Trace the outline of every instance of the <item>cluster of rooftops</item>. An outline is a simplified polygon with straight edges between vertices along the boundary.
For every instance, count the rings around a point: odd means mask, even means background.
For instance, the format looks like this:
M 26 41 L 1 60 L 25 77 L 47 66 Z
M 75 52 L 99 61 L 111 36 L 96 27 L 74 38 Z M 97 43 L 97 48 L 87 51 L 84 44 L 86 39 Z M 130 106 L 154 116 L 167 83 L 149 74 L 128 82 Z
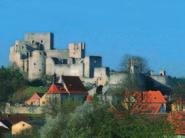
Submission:
M 175 126 L 176 134 L 185 134 L 185 128 L 183 127 L 185 123 L 185 113 L 183 112 L 174 112 L 168 113 L 166 112 L 167 104 L 169 101 L 169 97 L 164 96 L 161 91 L 146 91 L 142 92 L 135 92 L 130 95 L 133 99 L 131 100 L 132 104 L 132 108 L 131 111 L 133 114 L 154 115 L 164 115 L 166 116 L 168 121 L 172 123 Z M 81 101 L 85 99 L 85 101 L 91 103 L 93 100 L 93 95 L 88 94 L 88 91 L 87 91 L 79 77 L 73 76 L 62 76 L 58 83 L 52 82 L 46 93 L 41 93 L 37 92 L 30 98 L 26 101 L 25 100 L 25 104 L 32 106 L 32 105 L 36 105 L 40 106 L 43 99 L 41 99 L 47 95 L 51 96 L 59 95 L 59 97 L 66 96 L 66 95 L 70 97 L 70 96 L 79 97 L 76 99 L 81 100 Z M 5 117 L 7 118 L 0 118 L 0 130 L 3 129 L 8 129 L 10 125 L 8 127 L 7 121 L 11 122 L 11 118 L 9 117 Z M 128 101 L 123 101 L 125 108 L 128 107 Z M 100 93 L 96 93 L 102 96 L 106 96 L 107 95 L 103 95 L 100 91 Z

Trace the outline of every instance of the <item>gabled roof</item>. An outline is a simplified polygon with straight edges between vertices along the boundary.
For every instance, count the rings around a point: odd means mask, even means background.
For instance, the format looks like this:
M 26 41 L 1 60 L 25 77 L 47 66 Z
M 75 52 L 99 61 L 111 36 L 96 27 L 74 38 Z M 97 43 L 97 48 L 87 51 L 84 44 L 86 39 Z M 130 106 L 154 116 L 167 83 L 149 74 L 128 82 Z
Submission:
M 136 97 L 137 102 L 150 103 L 166 103 L 165 97 L 164 97 L 160 91 L 144 91 L 146 92 L 142 92 L 140 93 L 138 92 L 134 94 L 135 99 Z
M 2 120 L 6 121 L 6 125 L 9 125 L 9 127 L 11 123 L 12 125 L 17 123 L 21 121 L 27 121 L 28 119 L 29 118 L 25 115 L 7 115 L 5 116 L 1 116 L 0 118 L 1 122 Z
M 54 83 L 52 83 L 48 91 L 50 93 L 59 93 L 59 89 L 57 87 Z
M 40 100 L 40 98 L 45 94 L 37 92 L 33 94 L 32 97 L 25 101 L 25 103 L 28 103 Z
M 52 83 L 48 91 L 48 94 L 87 94 L 87 92 L 79 77 L 75 76 L 62 76 L 62 83 Z
M 67 88 L 67 90 L 71 93 L 82 93 L 86 94 L 87 92 L 82 82 L 78 76 L 62 76 L 62 79 L 64 83 Z
M 35 93 L 34 93 L 30 99 L 36 99 L 40 98 L 45 94 L 37 92 Z
M 54 83 L 52 83 L 48 91 L 49 94 L 56 94 L 67 93 L 67 92 L 64 88 L 62 84 Z
M 0 120 L 0 127 L 3 128 L 7 129 L 11 129 L 12 124 L 11 123 L 11 122 L 5 119 L 1 119 L 3 120 Z
M 136 100 L 136 101 L 133 106 L 132 111 L 134 113 L 138 113 L 151 114 L 155 114 L 159 113 L 162 105 L 166 103 L 165 97 L 164 97 L 160 91 L 144 91 L 146 92 L 139 93 L 135 93 L 134 96 Z
M 40 98 L 45 94 L 43 93 L 37 92 L 34 94 L 37 94 Z

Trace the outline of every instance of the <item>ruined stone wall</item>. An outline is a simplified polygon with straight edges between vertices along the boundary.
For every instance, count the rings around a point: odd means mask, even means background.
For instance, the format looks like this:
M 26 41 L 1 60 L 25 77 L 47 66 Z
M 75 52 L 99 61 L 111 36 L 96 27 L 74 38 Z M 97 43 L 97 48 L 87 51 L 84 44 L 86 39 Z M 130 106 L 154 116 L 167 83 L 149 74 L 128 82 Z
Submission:
M 94 77 L 94 68 L 98 67 L 102 67 L 102 57 L 98 56 L 87 56 L 89 57 L 85 57 L 84 60 L 84 76 L 86 77 L 90 77 L 90 78 Z
M 16 56 L 15 47 L 13 45 L 10 49 L 9 59 L 11 64 L 12 64 L 16 63 L 15 56 Z
M 80 64 L 72 64 L 70 67 L 70 72 L 72 76 L 76 76 L 83 77 L 84 75 L 83 67 L 84 67 L 83 63 L 78 63 Z
M 83 42 L 79 43 L 70 43 L 68 46 L 69 57 L 74 58 L 84 58 L 85 56 L 85 43 L 81 43 Z
M 61 50 L 53 49 L 53 34 L 51 33 L 26 33 L 25 35 L 25 39 L 20 41 L 18 39 L 15 43 L 10 49 L 10 56 L 9 56 L 11 65 L 12 64 L 16 64 L 22 71 L 29 73 L 27 74 L 30 81 L 31 80 L 40 79 L 45 75 L 52 75 L 55 73 L 58 75 L 71 75 L 89 78 L 93 78 L 94 76 L 94 69 L 97 67 L 102 67 L 102 58 L 98 56 L 93 56 L 85 57 L 85 43 L 71 43 L 68 45 L 68 49 L 64 50 Z
M 108 80 L 110 73 L 109 68 L 101 67 L 97 68 L 95 68 L 94 71 L 94 78 L 96 81 L 96 83 L 99 87 L 101 85 L 105 85 L 108 81 Z
M 123 72 L 118 73 L 114 72 L 116 73 L 111 73 L 110 76 L 109 80 L 109 84 L 113 85 L 120 84 L 125 80 L 126 80 L 127 76 L 127 74 L 125 73 L 121 73 Z
M 79 64 L 65 65 L 55 65 L 55 66 L 54 69 L 55 67 L 55 72 L 57 76 L 65 75 L 72 76 L 76 76 L 83 77 L 83 64 L 81 64 L 83 63 Z
M 54 76 L 55 70 L 55 64 L 53 60 L 51 59 L 53 58 L 47 57 L 46 60 L 46 75 L 52 76 L 53 74 Z
M 109 68 L 103 67 L 96 67 L 94 70 L 94 77 L 96 78 L 100 77 L 109 76 L 110 75 L 110 71 Z
M 29 58 L 29 71 L 28 76 L 29 80 L 33 80 L 40 79 L 44 76 L 45 72 L 45 53 L 43 51 L 37 50 L 35 52 L 34 50 Z
M 25 41 L 28 41 L 32 43 L 37 42 L 38 42 L 44 45 L 44 49 L 47 50 L 53 49 L 53 42 L 54 44 L 53 40 L 54 36 L 53 34 L 49 32 L 50 33 L 26 33 L 25 36 Z
M 49 57 L 53 57 L 61 59 L 67 59 L 69 57 L 68 54 L 68 50 L 47 50 L 45 51 L 48 58 Z

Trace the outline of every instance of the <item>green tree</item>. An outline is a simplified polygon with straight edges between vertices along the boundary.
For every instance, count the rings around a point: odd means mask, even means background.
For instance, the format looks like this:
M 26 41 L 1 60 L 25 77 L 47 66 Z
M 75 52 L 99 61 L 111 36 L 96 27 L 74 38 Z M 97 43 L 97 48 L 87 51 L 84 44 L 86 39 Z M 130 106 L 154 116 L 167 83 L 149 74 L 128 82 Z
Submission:
M 25 86 L 26 85 L 26 81 L 23 76 L 19 71 L 20 70 L 18 70 L 11 68 L 7 68 L 1 67 L 0 70 L 0 102 L 6 102 L 11 95 L 18 89 Z
M 148 68 L 147 60 L 145 58 L 138 56 L 129 55 L 125 55 L 122 61 L 121 66 L 122 70 L 126 72 L 131 72 L 131 68 L 132 66 L 136 68 L 136 69 L 140 71 L 140 73 L 145 73 L 149 71 L 149 66 Z
M 173 128 L 168 123 L 165 118 L 157 117 L 151 117 L 136 115 L 132 115 L 118 114 L 115 112 L 113 112 L 108 104 L 102 101 L 98 101 L 98 102 L 90 104 L 86 103 L 81 106 L 77 107 L 73 112 L 65 114 L 61 113 L 54 117 L 47 117 L 46 123 L 42 128 L 40 132 L 42 138 L 66 138 L 70 137 L 71 138 L 109 138 L 137 138 L 160 137 L 169 137 L 173 136 Z

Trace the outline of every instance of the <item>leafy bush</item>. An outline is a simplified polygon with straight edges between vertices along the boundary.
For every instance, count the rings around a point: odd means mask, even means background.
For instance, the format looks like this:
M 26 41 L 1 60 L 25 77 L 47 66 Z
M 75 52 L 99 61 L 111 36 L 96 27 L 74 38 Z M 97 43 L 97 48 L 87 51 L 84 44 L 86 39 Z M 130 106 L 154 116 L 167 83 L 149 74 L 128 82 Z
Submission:
M 41 128 L 40 133 L 41 138 L 69 138 L 67 137 L 74 138 L 112 138 L 135 138 L 156 137 L 165 137 L 163 136 L 169 137 L 173 135 L 173 131 L 172 126 L 168 124 L 164 118 L 158 117 L 155 118 L 137 115 L 130 115 L 132 114 L 127 115 L 117 116 L 117 113 L 110 111 L 110 106 L 105 103 L 100 102 L 91 104 L 87 103 L 78 107 L 71 113 L 64 114 L 66 113 L 62 112 L 55 116 L 48 116 L 46 119 L 46 124 Z

